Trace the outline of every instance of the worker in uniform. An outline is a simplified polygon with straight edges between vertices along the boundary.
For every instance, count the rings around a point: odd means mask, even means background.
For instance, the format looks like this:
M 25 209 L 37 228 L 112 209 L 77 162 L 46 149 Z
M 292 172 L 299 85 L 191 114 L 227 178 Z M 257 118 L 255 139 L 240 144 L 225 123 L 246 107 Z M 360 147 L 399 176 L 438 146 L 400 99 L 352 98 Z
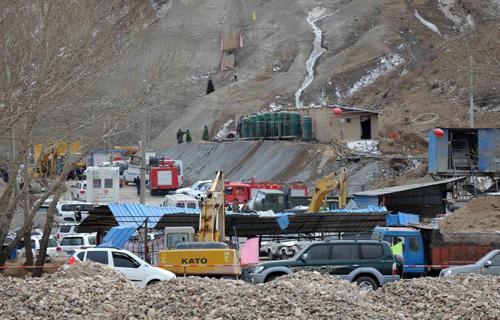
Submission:
M 177 140 L 178 144 L 182 144 L 183 143 L 183 139 L 184 133 L 181 129 L 178 129 L 176 137 L 177 137 Z
M 202 138 L 204 141 L 208 141 L 209 139 L 209 133 L 207 125 L 206 126 L 205 124 L 203 133 Z
M 188 144 L 192 142 L 192 139 L 189 129 L 186 129 L 186 143 L 188 143 Z
M 395 255 L 399 255 L 403 256 L 403 242 L 401 238 L 400 237 L 396 237 L 394 240 L 394 244 L 391 246 L 391 250 L 394 256 Z

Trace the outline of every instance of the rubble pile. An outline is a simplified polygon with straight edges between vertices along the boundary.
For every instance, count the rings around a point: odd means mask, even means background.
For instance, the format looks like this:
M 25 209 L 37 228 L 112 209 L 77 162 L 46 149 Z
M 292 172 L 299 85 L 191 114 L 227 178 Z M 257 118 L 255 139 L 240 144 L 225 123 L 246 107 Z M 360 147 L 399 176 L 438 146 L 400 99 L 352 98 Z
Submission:
M 3 319 L 38 319 L 53 318 L 105 319 L 284 319 L 500 319 L 500 278 L 483 276 L 474 274 L 454 276 L 447 278 L 425 278 L 405 280 L 390 284 L 374 292 L 358 289 L 355 285 L 337 278 L 315 272 L 298 272 L 289 276 L 284 276 L 263 285 L 248 284 L 242 281 L 188 277 L 154 284 L 144 289 L 137 288 L 120 274 L 105 266 L 94 264 L 85 264 L 41 278 L 16 279 L 0 276 L 0 307 Z
M 106 266 L 99 264 L 83 264 L 79 266 L 73 266 L 67 271 L 59 271 L 53 274 L 40 278 L 31 278 L 23 279 L 0 276 L 0 308 L 3 319 L 64 319 L 68 318 L 95 319 L 111 318 L 119 306 L 120 301 L 124 299 L 126 295 L 135 294 L 137 288 L 120 273 Z
M 500 197 L 479 197 L 468 202 L 465 206 L 446 216 L 440 224 L 440 228 L 444 233 L 465 232 L 498 232 L 500 229 Z
M 398 316 L 408 319 L 500 319 L 500 277 L 490 276 L 484 276 L 476 274 L 463 274 L 450 277 L 440 278 L 425 277 L 416 279 L 406 279 L 393 283 L 388 284 L 380 289 L 369 294 L 369 299 L 374 303 L 384 304 L 398 314 Z
M 141 318 L 161 315 L 165 319 L 312 319 L 319 318 L 366 319 L 381 318 L 394 319 L 394 314 L 384 306 L 368 303 L 364 297 L 366 292 L 359 291 L 355 285 L 337 278 L 315 272 L 306 272 L 302 271 L 289 276 L 284 276 L 274 281 L 261 285 L 249 284 L 241 281 L 209 279 L 192 277 L 186 278 L 179 278 L 174 281 L 159 283 L 146 289 L 139 295 L 127 301 L 127 305 L 122 311 L 121 318 Z

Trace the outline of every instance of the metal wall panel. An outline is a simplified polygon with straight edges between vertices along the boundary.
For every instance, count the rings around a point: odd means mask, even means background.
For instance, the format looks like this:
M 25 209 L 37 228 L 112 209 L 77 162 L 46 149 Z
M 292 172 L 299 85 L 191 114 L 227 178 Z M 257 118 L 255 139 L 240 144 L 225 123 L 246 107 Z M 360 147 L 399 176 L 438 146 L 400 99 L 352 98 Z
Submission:
M 449 133 L 449 129 L 441 129 L 445 132 L 443 137 L 436 137 L 433 131 L 435 129 L 430 129 L 428 136 L 428 160 L 429 164 L 428 167 L 428 172 L 433 174 L 435 173 L 446 172 L 448 168 L 448 158 L 449 152 L 448 147 Z
M 378 196 L 368 196 L 354 195 L 354 201 L 355 201 L 358 208 L 368 207 L 370 205 L 377 205 L 379 204 L 379 200 Z
M 479 168 L 481 172 L 496 172 L 500 171 L 500 129 L 488 128 L 483 129 L 478 129 L 478 142 L 479 164 Z

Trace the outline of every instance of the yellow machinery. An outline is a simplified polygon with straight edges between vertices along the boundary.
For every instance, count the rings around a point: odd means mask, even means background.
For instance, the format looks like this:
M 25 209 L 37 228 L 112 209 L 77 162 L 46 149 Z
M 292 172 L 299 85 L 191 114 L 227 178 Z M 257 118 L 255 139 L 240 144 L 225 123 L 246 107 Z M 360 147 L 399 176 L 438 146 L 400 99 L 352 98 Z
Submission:
M 49 144 L 34 144 L 34 157 L 37 169 L 43 177 L 48 177 L 59 173 L 58 171 L 62 169 L 63 161 L 64 158 L 69 155 L 76 155 L 81 153 L 81 146 L 80 141 L 75 141 L 70 143 L 66 141 L 59 141 Z M 86 166 L 81 160 L 72 165 L 76 168 L 82 168 Z
M 313 213 L 319 211 L 328 193 L 333 190 L 338 189 L 338 206 L 340 209 L 345 208 L 347 199 L 347 174 L 345 168 L 342 168 L 339 173 L 333 172 L 317 181 L 315 185 L 314 193 L 309 206 L 308 211 Z
M 196 242 L 188 242 L 194 240 L 194 229 L 187 227 L 165 227 L 165 250 L 159 252 L 159 266 L 178 275 L 237 276 L 241 273 L 238 254 L 236 250 L 229 248 L 227 244 L 221 241 L 225 239 L 225 216 L 224 193 L 224 185 L 223 172 L 219 170 L 216 177 L 211 186 L 203 203 L 200 216 L 199 229 Z

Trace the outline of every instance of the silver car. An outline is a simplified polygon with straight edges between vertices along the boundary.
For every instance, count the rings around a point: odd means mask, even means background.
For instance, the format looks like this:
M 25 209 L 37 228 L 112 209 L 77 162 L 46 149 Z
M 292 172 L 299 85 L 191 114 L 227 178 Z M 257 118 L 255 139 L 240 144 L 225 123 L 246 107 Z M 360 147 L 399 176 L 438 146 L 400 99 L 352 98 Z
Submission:
M 493 275 L 500 276 L 500 250 L 493 250 L 488 253 L 475 263 L 474 264 L 452 267 L 444 269 L 440 272 L 440 277 L 445 277 L 458 274 L 467 273 L 476 273 L 486 275 Z

